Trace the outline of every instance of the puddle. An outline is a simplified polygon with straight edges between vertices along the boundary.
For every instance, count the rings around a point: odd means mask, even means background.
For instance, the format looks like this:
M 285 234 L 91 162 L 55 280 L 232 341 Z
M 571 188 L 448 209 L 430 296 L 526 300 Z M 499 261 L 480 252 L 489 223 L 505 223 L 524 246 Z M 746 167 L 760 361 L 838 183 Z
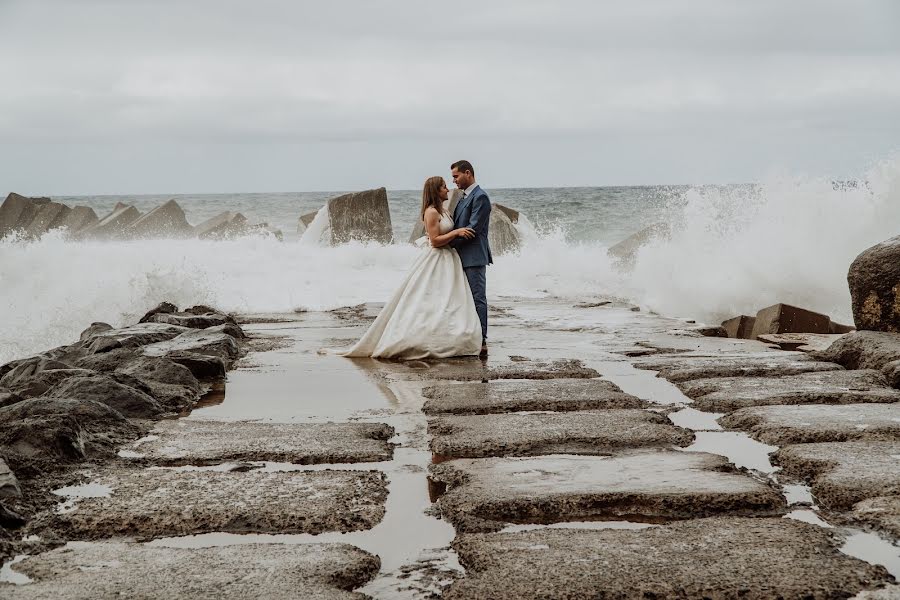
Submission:
M 900 578 L 900 547 L 872 533 L 864 532 L 854 532 L 846 540 L 840 551 L 848 555 L 872 564 L 883 565 L 895 578 Z
M 64 502 L 57 506 L 56 512 L 62 514 L 72 512 L 80 499 L 89 498 L 94 498 L 109 497 L 112 492 L 112 488 L 103 484 L 91 483 L 64 487 L 51 492 L 55 495 L 67 498 Z
M 781 487 L 789 505 L 814 505 L 814 500 L 809 486 L 801 484 L 788 484 Z
M 662 405 L 678 405 L 692 402 L 677 387 L 665 379 L 656 376 L 656 372 L 634 368 L 630 362 L 622 361 L 585 361 L 585 365 L 595 369 L 607 379 L 619 386 L 624 392 L 645 400 Z
M 721 431 L 723 428 L 716 420 L 725 413 L 712 413 L 700 411 L 689 407 L 683 409 L 669 414 L 668 416 L 674 425 L 697 431 Z
M 820 518 L 816 511 L 803 509 L 805 510 L 794 510 L 785 515 L 784 518 L 789 518 L 825 528 L 833 528 L 832 526 Z
M 27 584 L 32 582 L 32 579 L 26 575 L 16 571 L 11 567 L 27 558 L 27 555 L 19 555 L 4 563 L 0 569 L 0 583 L 5 583 L 19 585 Z
M 688 452 L 707 452 L 724 456 L 737 466 L 746 468 L 767 474 L 775 473 L 779 469 L 772 466 L 769 460 L 769 454 L 777 450 L 777 447 L 766 445 L 752 439 L 746 434 L 742 432 L 719 432 L 697 431 L 694 444 L 682 450 Z

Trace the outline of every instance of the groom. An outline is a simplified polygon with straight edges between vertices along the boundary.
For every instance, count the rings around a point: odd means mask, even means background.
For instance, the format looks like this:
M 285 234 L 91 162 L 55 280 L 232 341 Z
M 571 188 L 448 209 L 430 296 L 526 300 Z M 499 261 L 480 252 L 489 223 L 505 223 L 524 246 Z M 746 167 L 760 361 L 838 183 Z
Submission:
M 456 249 L 461 260 L 464 271 L 469 283 L 482 329 L 482 346 L 480 356 L 485 357 L 487 353 L 487 311 L 486 288 L 486 266 L 493 263 L 488 237 L 490 217 L 492 208 L 487 194 L 476 184 L 474 169 L 471 163 L 464 159 L 451 164 L 451 175 L 456 186 L 463 191 L 463 197 L 458 201 L 453 214 L 454 228 L 471 228 L 476 233 L 472 239 L 458 238 L 450 242 L 450 246 Z

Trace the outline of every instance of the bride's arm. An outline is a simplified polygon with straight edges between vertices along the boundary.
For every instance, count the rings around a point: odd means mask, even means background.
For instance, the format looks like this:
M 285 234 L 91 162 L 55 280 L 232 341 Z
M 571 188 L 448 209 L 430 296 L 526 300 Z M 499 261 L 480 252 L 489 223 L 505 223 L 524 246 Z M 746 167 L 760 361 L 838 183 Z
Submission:
M 424 218 L 425 228 L 432 247 L 436 248 L 445 246 L 458 237 L 474 237 L 474 232 L 466 228 L 455 229 L 445 234 L 440 234 L 440 214 L 433 208 L 427 208 Z

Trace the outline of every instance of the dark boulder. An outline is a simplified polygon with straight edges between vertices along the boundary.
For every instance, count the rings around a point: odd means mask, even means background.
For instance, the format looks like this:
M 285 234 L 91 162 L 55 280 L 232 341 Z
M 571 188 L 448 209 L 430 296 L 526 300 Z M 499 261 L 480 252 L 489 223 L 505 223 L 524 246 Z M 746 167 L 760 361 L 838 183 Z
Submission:
M 9 406 L 25 399 L 14 392 L 6 389 L 0 389 L 0 407 Z
M 107 352 L 117 348 L 133 348 L 168 340 L 191 330 L 187 328 L 172 325 L 156 323 L 140 323 L 132 326 L 97 333 L 84 341 L 85 347 L 89 353 Z
M 44 397 L 77 399 L 95 401 L 111 407 L 126 417 L 137 418 L 149 418 L 158 417 L 164 413 L 163 407 L 152 397 L 145 392 L 119 382 L 112 375 L 96 373 L 71 377 L 61 382 L 52 388 L 46 393 Z
M 233 324 L 233 319 L 226 315 L 213 313 L 207 314 L 175 313 L 159 313 L 149 317 L 148 322 L 152 322 L 169 324 L 196 329 L 203 329 L 228 324 Z
M 159 304 L 154 308 L 149 311 L 140 319 L 139 323 L 144 323 L 150 321 L 156 314 L 170 314 L 178 312 L 178 307 L 172 303 L 164 301 Z
M 0 498 L 11 498 L 20 497 L 22 494 L 19 484 L 13 472 L 1 457 L 0 458 Z
M 226 375 L 227 365 L 225 360 L 219 357 L 199 354 L 193 352 L 177 351 L 166 353 L 166 358 L 189 369 L 192 374 L 200 381 L 218 381 L 224 379 Z
M 80 368 L 88 369 L 101 372 L 112 372 L 141 354 L 138 348 L 117 348 L 104 353 L 90 354 L 75 361 L 74 366 Z
M 741 315 L 722 322 L 721 325 L 726 331 L 727 337 L 741 339 L 752 339 L 752 334 L 754 325 L 756 318 L 752 316 L 745 315 Z
M 182 352 L 188 352 L 213 356 L 223 359 L 229 365 L 240 356 L 240 348 L 234 336 L 226 329 L 230 325 L 226 325 L 199 330 L 190 330 L 176 337 L 169 340 L 149 345 L 143 348 L 143 353 L 148 356 L 167 356 L 173 353 Z
M 146 388 L 146 393 L 154 398 L 169 411 L 179 412 L 191 407 L 200 396 L 202 389 L 199 381 L 186 366 L 174 362 L 166 358 L 139 356 L 119 367 L 117 373 L 121 376 L 128 376 L 138 379 Z
M 80 337 L 80 341 L 84 341 L 95 335 L 103 332 L 112 330 L 114 328 L 112 326 L 106 323 L 102 322 L 94 322 L 87 328 L 81 332 Z
M 865 250 L 852 262 L 848 274 L 848 280 L 851 296 L 854 321 L 858 329 L 900 333 L 900 235 Z
M 71 377 L 82 375 L 89 375 L 94 372 L 86 369 L 74 368 L 67 368 L 63 369 L 45 369 L 29 377 L 20 379 L 10 383 L 10 390 L 21 398 L 31 398 L 40 396 L 59 383 Z
M 116 452 L 119 445 L 140 435 L 142 429 L 126 420 L 122 414 L 107 405 L 90 400 L 66 398 L 49 398 L 45 396 L 26 400 L 0 409 L 0 446 L 13 468 L 18 472 L 17 464 L 31 465 L 36 460 L 38 469 L 53 469 L 61 462 L 78 461 L 95 454 L 111 455 Z
M 880 370 L 885 376 L 892 387 L 900 388 L 900 333 L 862 330 L 849 333 L 839 338 L 824 351 L 816 353 L 816 358 L 837 363 L 848 369 L 871 369 Z
M 50 370 L 67 369 L 71 368 L 69 364 L 40 355 L 8 363 L 5 367 L 10 367 L 3 370 L 3 374 L 0 378 L 0 386 L 11 389 L 23 383 L 44 370 Z

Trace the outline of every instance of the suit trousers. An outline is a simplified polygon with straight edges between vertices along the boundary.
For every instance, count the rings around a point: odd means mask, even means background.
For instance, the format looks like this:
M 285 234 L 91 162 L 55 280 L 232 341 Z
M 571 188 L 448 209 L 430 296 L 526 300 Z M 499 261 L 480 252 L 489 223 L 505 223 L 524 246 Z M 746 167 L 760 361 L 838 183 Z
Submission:
M 487 329 L 488 307 L 486 297 L 486 266 L 473 266 L 471 267 L 464 267 L 464 272 L 469 283 L 475 304 L 477 314 L 481 323 L 483 344 L 487 340 Z

